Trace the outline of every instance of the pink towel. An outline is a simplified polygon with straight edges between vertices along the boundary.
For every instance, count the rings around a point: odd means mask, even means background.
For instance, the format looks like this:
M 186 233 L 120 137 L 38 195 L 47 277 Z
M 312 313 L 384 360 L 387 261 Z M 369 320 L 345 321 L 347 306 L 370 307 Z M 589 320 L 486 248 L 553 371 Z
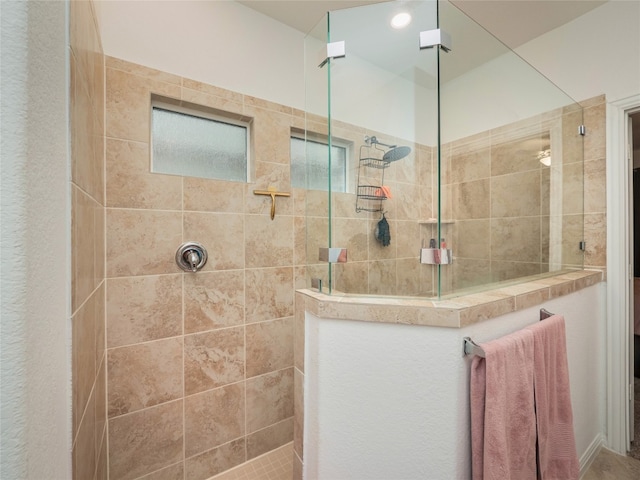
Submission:
M 526 328 L 534 337 L 534 384 L 538 439 L 538 479 L 543 480 L 578 480 L 580 467 L 577 455 L 574 434 L 566 346 L 565 323 L 562 315 L 555 315 Z
M 472 472 L 472 480 L 536 480 L 536 426 L 534 404 L 533 354 L 534 356 L 533 333 L 527 330 L 522 330 L 490 342 L 482 344 L 486 358 L 474 357 L 472 361 L 470 390 L 471 400 Z

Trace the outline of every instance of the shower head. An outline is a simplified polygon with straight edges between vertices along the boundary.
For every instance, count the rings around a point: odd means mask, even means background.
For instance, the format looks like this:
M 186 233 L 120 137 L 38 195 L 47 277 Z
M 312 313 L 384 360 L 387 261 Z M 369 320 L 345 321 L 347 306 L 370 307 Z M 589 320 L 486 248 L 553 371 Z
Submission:
M 373 136 L 365 136 L 364 140 L 367 145 L 380 145 L 389 149 L 384 154 L 382 160 L 388 163 L 399 160 L 407 156 L 411 151 L 411 147 L 392 145 L 386 144 L 378 141 L 377 137 Z
M 411 148 L 406 146 L 401 146 L 399 147 L 393 147 L 383 155 L 383 161 L 387 162 L 391 162 L 399 160 L 407 156 L 411 152 Z

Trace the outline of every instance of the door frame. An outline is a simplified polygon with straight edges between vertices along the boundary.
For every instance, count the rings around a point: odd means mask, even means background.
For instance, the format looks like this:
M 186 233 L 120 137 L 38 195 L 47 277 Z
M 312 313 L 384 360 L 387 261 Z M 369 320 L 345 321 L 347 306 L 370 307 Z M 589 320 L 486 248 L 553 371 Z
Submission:
M 630 377 L 633 373 L 631 367 L 632 360 L 630 347 L 633 276 L 631 261 L 631 204 L 632 198 L 630 189 L 631 167 L 628 163 L 626 154 L 629 118 L 630 111 L 640 109 L 640 94 L 608 103 L 606 113 L 607 137 L 606 158 L 607 240 L 607 297 L 606 354 L 607 362 L 606 399 L 606 435 L 608 448 L 625 456 L 630 446 L 629 418 L 630 414 Z

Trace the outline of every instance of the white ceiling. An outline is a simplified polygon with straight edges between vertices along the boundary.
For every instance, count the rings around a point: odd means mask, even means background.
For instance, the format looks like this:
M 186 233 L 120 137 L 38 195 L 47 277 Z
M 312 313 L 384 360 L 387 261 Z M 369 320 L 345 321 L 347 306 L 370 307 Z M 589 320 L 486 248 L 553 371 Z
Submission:
M 455 5 L 512 49 L 567 23 L 607 2 L 607 0 L 453 0 L 451 1 Z
M 452 0 L 451 2 L 512 49 L 532 39 L 569 22 L 574 19 L 603 4 L 609 0 Z M 341 9 L 382 2 L 382 0 L 239 0 L 240 3 L 307 34 L 322 18 L 326 12 Z
M 309 33 L 312 29 L 323 17 L 327 12 L 347 8 L 377 3 L 381 3 L 387 0 L 270 0 L 238 0 L 238 2 L 300 31 L 304 33 Z

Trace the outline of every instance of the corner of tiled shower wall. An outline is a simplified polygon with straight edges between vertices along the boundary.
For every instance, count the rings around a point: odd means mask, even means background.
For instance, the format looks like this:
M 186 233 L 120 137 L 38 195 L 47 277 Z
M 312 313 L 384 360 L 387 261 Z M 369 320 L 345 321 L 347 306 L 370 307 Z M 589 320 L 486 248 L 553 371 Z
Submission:
M 606 259 L 605 174 L 605 137 L 604 96 L 583 102 L 584 112 L 575 107 L 566 107 L 443 145 L 442 154 L 443 171 L 442 202 L 443 234 L 449 238 L 457 258 L 451 268 L 443 272 L 443 293 L 454 290 L 547 272 L 550 261 L 550 224 L 557 221 L 563 230 L 559 248 L 563 267 L 588 268 L 605 269 Z M 551 139 L 540 132 L 550 132 L 552 142 L 561 144 L 563 162 L 548 168 L 542 167 L 531 152 L 542 149 Z M 583 120 L 587 130 L 584 143 L 576 128 Z M 588 246 L 584 258 L 577 246 L 583 238 Z M 561 195 L 553 201 L 556 210 L 551 210 L 550 196 Z M 551 182 L 549 177 L 556 174 L 559 182 Z M 456 219 L 448 224 L 446 219 Z
M 72 1 L 70 5 L 70 96 L 72 223 L 71 241 L 72 275 L 71 321 L 72 327 L 72 397 L 73 437 L 72 460 L 73 478 L 78 480 L 107 479 L 107 451 L 105 389 L 106 385 L 105 326 L 105 298 L 104 161 L 104 60 L 92 2 Z
M 586 128 L 584 140 L 584 234 L 586 245 L 584 263 L 586 268 L 600 269 L 606 272 L 606 250 L 607 246 L 606 229 L 606 97 L 602 95 L 580 102 L 583 109 L 583 122 Z
M 294 337 L 294 421 L 293 444 L 294 457 L 293 458 L 293 480 L 302 480 L 303 455 L 304 447 L 303 441 L 304 435 L 304 386 L 305 364 L 305 328 L 306 296 L 301 293 L 297 292 L 295 298 Z
M 304 281 L 304 192 L 294 190 L 291 198 L 278 199 L 276 219 L 270 220 L 268 198 L 252 195 L 252 190 L 273 186 L 289 192 L 289 139 L 291 125 L 301 126 L 302 112 L 113 58 L 107 58 L 106 80 L 107 324 L 107 359 L 110 479 L 138 478 L 150 473 L 183 475 L 190 479 L 205 479 L 293 440 L 294 332 L 294 287 Z M 249 184 L 149 173 L 149 104 L 152 93 L 252 118 L 255 183 Z M 175 251 L 183 241 L 198 241 L 209 251 L 208 263 L 197 274 L 185 273 L 174 262 Z

